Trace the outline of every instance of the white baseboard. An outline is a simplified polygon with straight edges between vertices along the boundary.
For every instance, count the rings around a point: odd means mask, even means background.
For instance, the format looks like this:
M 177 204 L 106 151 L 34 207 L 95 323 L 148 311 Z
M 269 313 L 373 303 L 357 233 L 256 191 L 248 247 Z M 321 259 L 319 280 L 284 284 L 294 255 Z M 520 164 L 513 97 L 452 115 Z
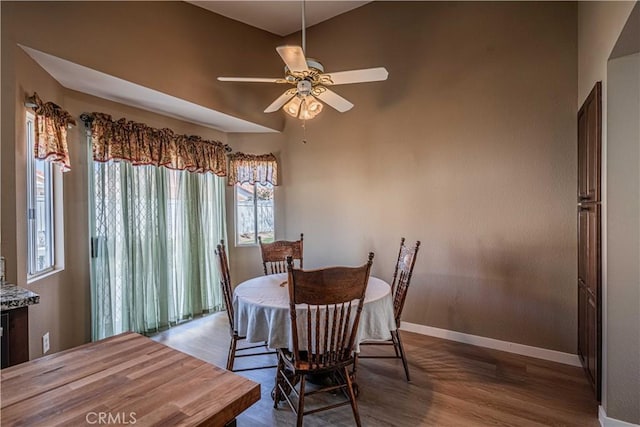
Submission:
M 601 427 L 640 427 L 638 424 L 634 424 L 612 418 L 607 417 L 606 412 L 602 406 L 599 406 L 598 413 L 598 417 Z
M 487 348 L 499 350 L 522 355 L 580 367 L 581 363 L 577 355 L 536 347 L 515 343 L 474 335 L 428 326 L 405 322 L 403 321 L 400 329 L 406 331 L 445 339 Z

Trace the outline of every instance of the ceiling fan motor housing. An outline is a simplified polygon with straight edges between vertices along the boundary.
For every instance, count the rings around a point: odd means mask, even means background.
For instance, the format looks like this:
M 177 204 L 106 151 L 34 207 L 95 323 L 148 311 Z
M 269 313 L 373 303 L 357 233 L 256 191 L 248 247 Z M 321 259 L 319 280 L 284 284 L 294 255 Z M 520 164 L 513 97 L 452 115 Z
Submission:
M 304 79 L 297 81 L 297 93 L 302 96 L 306 96 L 310 94 L 312 89 L 312 83 L 308 80 Z
M 320 74 L 324 72 L 324 68 L 322 64 L 318 61 L 312 58 L 306 58 L 306 62 L 309 68 L 317 70 Z

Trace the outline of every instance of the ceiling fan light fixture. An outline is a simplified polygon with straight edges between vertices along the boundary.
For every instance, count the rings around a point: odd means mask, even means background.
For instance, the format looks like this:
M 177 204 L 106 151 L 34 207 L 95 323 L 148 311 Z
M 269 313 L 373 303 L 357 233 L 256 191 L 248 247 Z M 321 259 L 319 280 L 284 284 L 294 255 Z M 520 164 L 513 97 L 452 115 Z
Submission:
M 300 111 L 300 109 L 302 101 L 301 97 L 295 95 L 292 99 L 283 106 L 283 110 L 292 117 L 297 118 Z
M 312 96 L 304 96 L 296 95 L 283 106 L 283 110 L 292 117 L 302 120 L 310 120 L 317 116 L 323 110 L 323 104 Z
M 313 96 L 308 96 L 302 99 L 299 113 L 298 118 L 302 120 L 309 120 L 315 117 L 321 112 L 323 108 L 323 104 L 315 99 Z
M 288 84 L 295 87 L 286 90 L 265 109 L 264 113 L 273 113 L 282 108 L 288 115 L 301 120 L 308 120 L 313 118 L 321 112 L 325 104 L 342 113 L 350 110 L 354 105 L 344 98 L 332 91 L 326 86 L 382 81 L 388 78 L 388 71 L 382 67 L 342 71 L 325 74 L 324 67 L 318 60 L 306 57 L 306 39 L 305 6 L 304 0 L 302 0 L 302 46 L 286 45 L 276 47 L 277 52 L 285 63 L 284 72 L 284 78 L 225 77 L 217 77 L 222 81 L 251 82 L 269 82 L 281 84 Z

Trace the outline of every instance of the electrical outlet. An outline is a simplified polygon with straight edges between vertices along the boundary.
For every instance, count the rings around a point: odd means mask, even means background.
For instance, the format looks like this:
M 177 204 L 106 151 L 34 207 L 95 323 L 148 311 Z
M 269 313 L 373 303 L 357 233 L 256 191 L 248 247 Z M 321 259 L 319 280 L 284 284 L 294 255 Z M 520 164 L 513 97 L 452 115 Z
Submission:
M 43 355 L 47 353 L 48 352 L 50 348 L 49 337 L 49 331 L 42 336 L 42 343 L 43 351 Z

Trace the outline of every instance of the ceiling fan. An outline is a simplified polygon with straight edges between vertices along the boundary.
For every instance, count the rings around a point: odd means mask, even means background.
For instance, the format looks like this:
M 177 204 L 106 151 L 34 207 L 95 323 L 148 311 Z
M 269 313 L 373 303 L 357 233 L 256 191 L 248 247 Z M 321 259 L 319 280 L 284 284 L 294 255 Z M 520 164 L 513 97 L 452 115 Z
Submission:
M 302 120 L 313 119 L 323 108 L 323 102 L 340 112 L 345 112 L 351 109 L 354 105 L 346 99 L 329 89 L 328 86 L 386 80 L 388 76 L 387 70 L 383 67 L 353 70 L 329 73 L 325 73 L 323 65 L 319 61 L 305 56 L 306 46 L 305 11 L 305 5 L 303 0 L 302 5 L 302 46 L 294 46 L 288 45 L 276 47 L 277 51 L 285 63 L 285 74 L 283 78 L 224 77 L 218 77 L 218 81 L 271 83 L 288 84 L 294 86 L 288 89 L 263 111 L 267 113 L 275 112 L 281 108 L 287 113 Z

